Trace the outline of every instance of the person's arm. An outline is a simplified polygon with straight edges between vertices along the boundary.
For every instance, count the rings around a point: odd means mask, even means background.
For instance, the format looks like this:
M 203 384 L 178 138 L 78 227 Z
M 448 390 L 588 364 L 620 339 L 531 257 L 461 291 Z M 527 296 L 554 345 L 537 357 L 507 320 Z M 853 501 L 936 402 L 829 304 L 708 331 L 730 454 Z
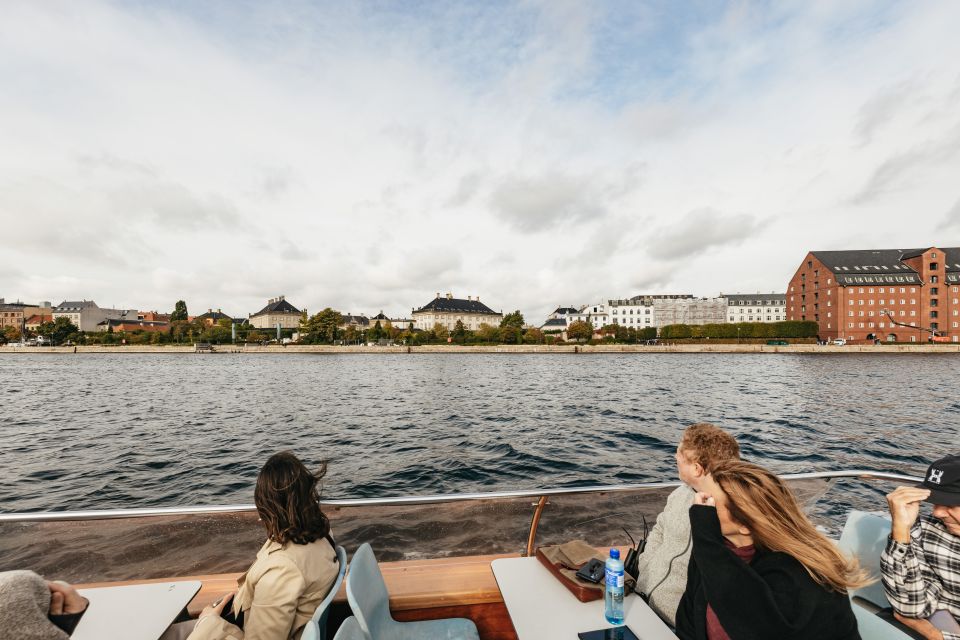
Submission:
M 215 603 L 206 606 L 201 613 L 193 630 L 186 640 L 244 640 L 244 634 L 243 630 L 223 618 L 222 613 L 225 607 L 232 602 L 232 598 L 236 596 L 235 591 L 234 594 L 223 597 Z
M 72 585 L 61 581 L 47 582 L 51 595 L 48 618 L 53 624 L 62 630 L 68 635 L 72 634 L 88 607 L 89 601 L 80 595 Z
M 306 587 L 302 574 L 293 563 L 280 556 L 277 563 L 266 570 L 255 585 L 251 608 L 244 613 L 244 628 L 245 640 L 271 640 L 288 637 L 292 629 L 296 613 L 298 602 Z
M 804 607 L 810 600 L 809 576 L 803 571 L 792 573 L 788 570 L 772 571 L 763 577 L 734 554 L 725 544 L 715 507 L 695 504 L 689 508 L 693 541 L 692 557 L 696 561 L 707 600 L 725 629 L 733 638 L 740 630 L 740 635 L 774 637 L 779 634 L 789 635 L 805 625 L 813 613 L 813 607 Z
M 936 610 L 942 590 L 942 586 L 934 573 L 925 562 L 920 546 L 923 533 L 922 525 L 917 522 L 920 502 L 929 495 L 929 490 L 912 487 L 900 487 L 886 497 L 892 517 L 891 535 L 880 559 L 882 581 L 886 595 L 896 613 L 907 618 L 927 618 Z
M 663 511 L 657 517 L 654 526 L 650 531 L 648 535 L 644 553 L 638 555 L 638 570 L 639 574 L 638 583 L 644 581 L 649 571 L 649 565 L 655 558 L 664 541 L 664 531 L 667 521 L 671 516 L 669 512 L 681 486 L 669 495 Z

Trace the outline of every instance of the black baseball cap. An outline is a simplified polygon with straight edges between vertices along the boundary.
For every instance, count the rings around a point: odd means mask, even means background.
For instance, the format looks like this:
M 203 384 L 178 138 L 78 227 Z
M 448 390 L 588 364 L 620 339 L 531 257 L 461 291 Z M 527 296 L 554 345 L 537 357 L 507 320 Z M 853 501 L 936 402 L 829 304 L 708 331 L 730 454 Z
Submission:
M 929 466 L 925 477 L 920 486 L 927 489 L 931 492 L 926 501 L 934 504 L 948 506 L 960 506 L 960 455 L 952 455 L 940 459 L 934 462 Z

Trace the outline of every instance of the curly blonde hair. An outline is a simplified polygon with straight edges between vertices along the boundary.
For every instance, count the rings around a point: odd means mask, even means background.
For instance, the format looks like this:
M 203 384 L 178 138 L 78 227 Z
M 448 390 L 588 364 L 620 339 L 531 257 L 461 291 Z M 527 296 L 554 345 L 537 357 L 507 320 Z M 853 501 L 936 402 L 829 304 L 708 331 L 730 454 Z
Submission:
M 727 460 L 740 460 L 740 448 L 735 438 L 724 430 L 710 423 L 696 423 L 687 428 L 684 432 L 679 445 L 685 456 L 692 462 L 699 464 L 708 474 L 714 465 Z

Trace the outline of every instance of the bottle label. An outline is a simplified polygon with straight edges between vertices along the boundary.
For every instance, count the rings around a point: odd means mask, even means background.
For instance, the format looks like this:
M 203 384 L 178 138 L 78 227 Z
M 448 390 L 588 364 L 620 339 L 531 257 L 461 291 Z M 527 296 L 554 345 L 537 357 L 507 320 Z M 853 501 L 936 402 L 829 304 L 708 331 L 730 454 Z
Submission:
M 606 572 L 605 581 L 607 587 L 614 587 L 622 589 L 624 586 L 624 574 L 622 573 L 610 571 Z

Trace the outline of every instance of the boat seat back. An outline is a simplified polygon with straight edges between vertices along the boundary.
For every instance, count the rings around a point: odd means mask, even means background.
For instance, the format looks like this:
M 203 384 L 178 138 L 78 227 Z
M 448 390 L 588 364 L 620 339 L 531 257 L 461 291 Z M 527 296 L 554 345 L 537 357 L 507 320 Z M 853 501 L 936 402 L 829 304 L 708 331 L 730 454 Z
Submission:
M 912 640 L 915 636 L 907 634 L 867 609 L 852 601 L 851 605 L 858 624 L 858 630 L 861 638 L 868 640 Z
M 878 515 L 854 510 L 849 514 L 839 541 L 840 550 L 858 559 L 860 564 L 876 581 L 864 587 L 850 591 L 850 595 L 864 599 L 882 609 L 890 606 L 880 580 L 880 556 L 886 546 L 891 527 L 891 520 Z
M 356 617 L 350 616 L 344 620 L 334 637 L 333 640 L 367 640 L 367 637 L 364 633 Z
M 389 595 L 372 548 L 369 543 L 363 543 L 354 554 L 347 579 L 347 599 L 360 627 L 368 637 L 384 637 L 392 621 L 389 610 Z
M 367 639 L 386 640 L 480 640 L 478 630 L 472 620 L 465 618 L 449 618 L 420 621 L 400 622 L 393 619 L 390 612 L 388 591 L 372 549 L 367 542 L 359 547 L 350 564 L 350 570 L 346 580 L 348 601 L 359 626 Z
M 334 582 L 324 599 L 318 606 L 311 619 L 305 626 L 301 636 L 301 640 L 327 640 L 327 620 L 331 603 L 338 592 L 343 582 L 347 567 L 347 561 L 345 549 L 337 544 L 335 550 L 339 565 L 338 573 Z

